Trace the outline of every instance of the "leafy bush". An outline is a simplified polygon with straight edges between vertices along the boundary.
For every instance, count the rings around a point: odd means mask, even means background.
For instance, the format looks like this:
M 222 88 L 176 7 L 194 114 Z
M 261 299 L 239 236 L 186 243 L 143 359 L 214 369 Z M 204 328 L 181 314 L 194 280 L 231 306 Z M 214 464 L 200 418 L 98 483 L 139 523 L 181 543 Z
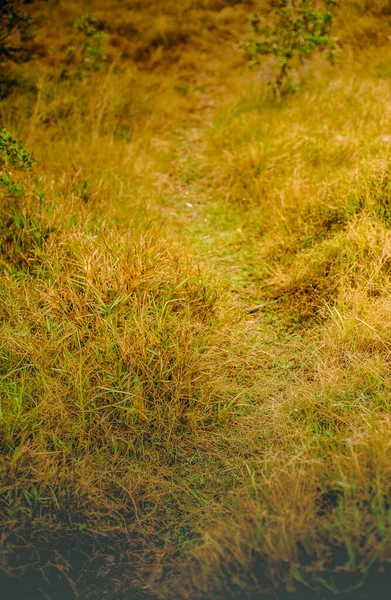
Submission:
M 259 55 L 273 55 L 277 60 L 280 67 L 274 80 L 270 82 L 276 97 L 280 97 L 282 92 L 287 91 L 288 75 L 296 59 L 302 62 L 316 52 L 326 50 L 329 60 L 333 61 L 339 47 L 335 39 L 330 36 L 334 17 L 334 13 L 328 8 L 336 5 L 336 0 L 324 0 L 324 10 L 318 10 L 316 0 L 278 0 L 277 7 L 275 11 L 275 20 L 273 25 L 263 24 L 261 18 L 255 14 L 250 21 L 257 38 L 251 40 L 248 47 L 250 59 L 250 64 L 255 65 L 259 64 Z
M 13 178 L 12 174 L 8 169 L 24 171 L 33 167 L 35 161 L 31 153 L 25 149 L 21 143 L 12 137 L 6 129 L 1 129 L 0 134 L 0 235 L 1 242 L 0 257 L 5 258 L 8 263 L 19 266 L 25 261 L 31 249 L 42 244 L 44 238 L 47 234 L 47 227 L 34 212 L 25 209 L 23 195 L 24 188 Z
M 3 188 L 9 196 L 15 193 L 22 194 L 22 189 L 13 179 L 11 174 L 8 170 L 10 167 L 22 170 L 30 169 L 34 164 L 34 159 L 31 153 L 26 150 L 20 142 L 12 138 L 11 134 L 7 130 L 3 128 L 0 132 L 0 188 Z
M 30 169 L 34 164 L 34 159 L 31 153 L 26 150 L 20 142 L 12 138 L 11 134 L 4 128 L 0 132 L 0 165 L 6 167 L 14 167 L 20 169 Z

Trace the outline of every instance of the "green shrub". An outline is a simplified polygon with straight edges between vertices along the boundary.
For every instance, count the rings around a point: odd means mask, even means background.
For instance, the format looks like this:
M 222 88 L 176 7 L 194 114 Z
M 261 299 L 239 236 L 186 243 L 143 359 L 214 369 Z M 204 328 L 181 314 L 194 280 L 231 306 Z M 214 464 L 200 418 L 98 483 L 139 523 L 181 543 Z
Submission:
M 11 174 L 7 169 L 12 168 L 22 170 L 26 170 L 32 167 L 35 161 L 31 153 L 27 151 L 19 141 L 15 140 L 7 130 L 3 128 L 0 132 L 0 186 L 7 195 L 12 195 L 15 193 L 22 194 L 22 189 L 13 179 Z
M 0 134 L 0 257 L 10 265 L 19 266 L 26 261 L 31 249 L 38 245 L 42 245 L 43 239 L 47 232 L 47 227 L 35 213 L 26 209 L 23 196 L 24 189 L 14 178 L 9 169 L 24 171 L 33 167 L 35 161 L 31 153 L 25 149 L 21 143 L 12 137 L 6 129 L 1 129 Z
M 324 9 L 319 11 L 315 0 L 278 0 L 275 11 L 273 24 L 264 24 L 258 15 L 254 14 L 250 22 L 257 37 L 250 40 L 248 47 L 250 64 L 255 65 L 259 64 L 259 55 L 272 55 L 277 59 L 279 67 L 275 79 L 270 82 L 276 97 L 280 97 L 281 93 L 288 91 L 289 73 L 297 59 L 302 62 L 316 52 L 327 51 L 328 57 L 332 62 L 339 47 L 336 41 L 331 35 L 334 13 L 328 8 L 336 5 L 336 0 L 324 0 Z
M 0 132 L 0 167 L 5 167 L 7 168 L 12 167 L 20 169 L 30 169 L 34 164 L 34 159 L 31 153 L 26 150 L 20 142 L 12 138 L 11 134 L 4 128 Z

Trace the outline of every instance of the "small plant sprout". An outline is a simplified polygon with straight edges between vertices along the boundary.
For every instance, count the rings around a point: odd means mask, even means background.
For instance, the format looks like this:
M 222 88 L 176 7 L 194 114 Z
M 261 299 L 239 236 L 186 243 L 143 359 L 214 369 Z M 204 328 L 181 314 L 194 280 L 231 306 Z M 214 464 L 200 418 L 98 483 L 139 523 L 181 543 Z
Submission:
M 322 0 L 323 9 L 319 10 L 319 3 L 314 0 L 278 0 L 277 6 L 274 12 L 274 19 L 272 24 L 265 23 L 257 14 L 253 15 L 250 22 L 256 37 L 251 39 L 247 47 L 251 67 L 260 64 L 260 56 L 270 55 L 275 57 L 278 63 L 278 69 L 275 78 L 269 82 L 276 98 L 289 91 L 289 72 L 297 61 L 303 63 L 316 52 L 326 52 L 329 60 L 333 62 L 339 50 L 337 40 L 330 35 L 335 14 L 331 9 L 336 6 L 336 0 Z

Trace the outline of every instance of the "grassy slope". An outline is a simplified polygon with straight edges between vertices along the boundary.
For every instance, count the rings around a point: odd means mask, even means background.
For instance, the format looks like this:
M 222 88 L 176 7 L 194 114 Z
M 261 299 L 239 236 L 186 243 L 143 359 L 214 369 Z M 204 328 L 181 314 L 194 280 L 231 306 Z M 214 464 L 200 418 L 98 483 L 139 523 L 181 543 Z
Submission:
M 303 579 L 313 585 L 331 575 L 353 573 L 357 583 L 373 563 L 381 565 L 390 559 L 389 336 L 389 163 L 391 148 L 383 136 L 390 134 L 387 3 L 374 3 L 370 10 L 350 1 L 342 5 L 339 27 L 345 58 L 337 70 L 320 62 L 311 69 L 299 93 L 278 106 L 272 105 L 264 82 L 269 66 L 258 75 L 248 73 L 237 43 L 248 35 L 246 19 L 254 4 L 207 0 L 193 3 L 132 3 L 124 14 L 118 3 L 94 2 L 94 12 L 102 17 L 111 35 L 113 67 L 80 81 L 57 80 L 71 27 L 80 10 L 75 2 L 44 7 L 39 41 L 41 58 L 20 71 L 32 86 L 1 101 L 1 120 L 36 153 L 39 165 L 24 180 L 24 200 L 1 200 L 1 341 L 2 547 L 3 567 L 12 571 L 14 547 L 54 547 L 65 530 L 84 537 L 93 572 L 80 578 L 79 591 L 103 574 L 108 595 L 132 581 L 166 597 L 249 595 L 263 586 L 266 575 L 288 587 Z M 73 553 L 41 555 L 46 572 Z M 249 316 L 247 308 L 265 302 L 265 308 Z M 55 44 L 59 47 L 56 60 L 46 50 Z

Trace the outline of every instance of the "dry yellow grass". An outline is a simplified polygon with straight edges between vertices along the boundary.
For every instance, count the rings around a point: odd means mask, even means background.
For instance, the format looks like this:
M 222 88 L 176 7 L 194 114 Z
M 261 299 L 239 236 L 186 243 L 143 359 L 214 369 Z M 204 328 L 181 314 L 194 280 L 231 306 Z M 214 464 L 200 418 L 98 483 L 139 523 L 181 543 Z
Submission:
M 390 560 L 390 268 L 390 134 L 389 52 L 390 14 L 388 2 L 341 2 L 337 27 L 343 50 L 339 66 L 332 68 L 319 58 L 310 66 L 297 93 L 275 106 L 266 85 L 273 64 L 267 61 L 258 73 L 249 73 L 240 44 L 249 35 L 248 16 L 254 9 L 268 10 L 266 3 L 211 1 L 131 2 L 126 8 L 114 1 L 88 4 L 54 2 L 39 7 L 38 59 L 16 70 L 22 83 L 0 102 L 0 119 L 38 158 L 34 171 L 15 177 L 24 188 L 24 198 L 1 196 L 0 311 L 1 567 L 12 574 L 28 564 L 56 581 L 53 592 L 83 597 L 126 597 L 130 586 L 162 598 L 251 598 L 272 587 L 291 590 L 296 586 L 343 588 L 360 583 L 371 568 L 386 568 Z M 66 51 L 74 20 L 88 10 L 101 18 L 110 37 L 107 66 L 81 77 L 66 64 Z

